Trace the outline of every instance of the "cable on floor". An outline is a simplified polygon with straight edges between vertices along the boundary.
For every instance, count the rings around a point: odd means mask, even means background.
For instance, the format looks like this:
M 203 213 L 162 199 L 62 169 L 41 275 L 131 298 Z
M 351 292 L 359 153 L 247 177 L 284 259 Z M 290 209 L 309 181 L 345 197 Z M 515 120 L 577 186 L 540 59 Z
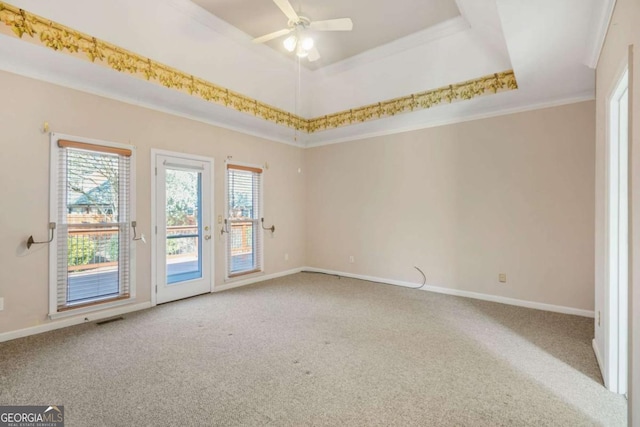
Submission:
M 413 267 L 422 275 L 423 279 L 423 283 L 419 286 L 415 287 L 400 285 L 384 282 L 374 282 L 379 283 L 386 285 L 412 289 L 420 289 L 425 286 L 427 281 L 426 276 L 422 270 L 416 266 Z M 315 274 L 319 274 L 336 277 L 339 279 L 344 277 L 334 273 L 329 273 L 318 271 L 313 271 L 303 270 L 302 273 Z M 372 281 L 370 280 L 362 279 L 353 277 L 348 277 L 353 279 L 365 281 Z
M 302 273 L 315 274 L 319 274 L 336 277 L 337 277 L 339 280 L 342 276 L 335 274 L 323 272 L 317 271 L 311 271 L 303 270 Z

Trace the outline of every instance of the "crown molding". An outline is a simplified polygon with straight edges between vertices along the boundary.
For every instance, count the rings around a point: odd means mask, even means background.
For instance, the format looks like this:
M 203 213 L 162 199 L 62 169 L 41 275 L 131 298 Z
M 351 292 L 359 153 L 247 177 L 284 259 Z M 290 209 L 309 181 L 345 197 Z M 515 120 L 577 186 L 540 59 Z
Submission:
M 514 72 L 510 70 L 480 78 L 423 92 L 389 100 L 308 120 L 308 132 L 312 133 L 324 130 L 333 129 L 356 123 L 362 123 L 372 120 L 393 116 L 402 113 L 431 108 L 439 104 L 471 99 L 488 94 L 494 94 L 505 91 L 518 89 L 518 87 Z
M 221 106 L 303 132 L 312 133 L 365 122 L 408 112 L 431 108 L 440 104 L 472 99 L 484 95 L 517 89 L 517 83 L 514 72 L 510 70 L 447 86 L 311 119 L 304 118 L 173 68 L 73 29 L 0 1 L 0 22 L 6 26 L 0 28 L 0 33 L 5 33 L 41 46 L 73 56 L 98 65 L 190 95 Z
M 470 29 L 470 25 L 463 16 L 459 16 L 428 28 L 366 51 L 351 57 L 327 66 L 317 69 L 311 73 L 316 75 L 320 74 L 328 76 L 345 72 L 368 63 L 374 62 L 398 53 L 403 52 L 448 36 Z
M 7 72 L 70 89 L 139 107 L 144 108 L 210 125 L 263 139 L 297 147 L 304 147 L 302 141 L 298 141 L 293 137 L 288 137 L 282 134 L 276 134 L 275 130 L 265 129 L 259 129 L 253 124 L 245 126 L 231 124 L 218 114 L 201 114 L 185 112 L 180 108 L 174 108 L 172 103 L 161 103 L 146 101 L 136 95 L 118 93 L 114 91 L 95 87 L 94 85 L 61 75 L 30 66 L 10 61 L 0 61 L 0 69 Z M 0 56 L 5 52 L 0 51 Z M 250 116 L 244 116 L 251 120 Z
M 305 144 L 305 148 L 311 148 L 347 142 L 403 133 L 478 120 L 537 110 L 590 101 L 595 100 L 595 95 L 593 91 L 586 91 L 586 92 L 536 103 L 518 106 L 499 106 L 489 111 L 485 111 L 481 113 L 441 120 L 430 121 L 402 127 L 390 127 L 390 129 L 381 131 L 363 132 L 351 136 L 323 139 L 317 142 L 309 141 Z
M 10 34 L 57 51 L 63 52 L 108 68 L 176 90 L 196 96 L 208 101 L 282 125 L 298 130 L 305 130 L 307 120 L 296 115 L 181 71 L 55 22 L 10 5 L 0 2 L 0 22 L 10 29 Z
M 594 8 L 591 25 L 596 31 L 592 32 L 588 41 L 588 50 L 586 58 L 586 65 L 593 69 L 597 67 L 599 59 L 613 14 L 617 0 L 603 0 L 595 3 L 598 3 Z

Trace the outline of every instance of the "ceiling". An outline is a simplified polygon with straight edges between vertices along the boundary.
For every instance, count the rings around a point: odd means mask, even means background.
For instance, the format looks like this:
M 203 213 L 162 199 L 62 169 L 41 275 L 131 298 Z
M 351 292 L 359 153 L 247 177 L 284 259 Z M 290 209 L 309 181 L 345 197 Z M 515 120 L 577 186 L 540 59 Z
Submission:
M 287 20 L 270 0 L 252 0 L 260 10 L 248 8 L 249 0 L 197 0 L 207 8 L 221 8 L 215 15 L 189 0 L 60 0 L 45 2 L 38 0 L 9 0 L 10 4 L 104 41 L 280 109 L 309 119 L 438 88 L 512 69 L 517 79 L 518 89 L 375 120 L 309 134 L 189 95 L 69 54 L 44 47 L 37 37 L 19 39 L 0 23 L 0 70 L 3 70 L 281 142 L 302 146 L 312 146 L 392 133 L 590 99 L 594 99 L 595 66 L 615 0 L 397 0 L 393 2 L 381 0 L 325 1 L 312 5 L 303 0 L 293 5 L 317 20 L 348 16 L 354 20 L 354 32 L 340 34 L 354 39 L 333 41 L 339 45 L 331 49 L 329 42 L 321 47 L 324 62 L 316 70 L 298 69 L 294 59 L 268 46 L 251 43 L 252 37 L 279 29 Z
M 301 64 L 310 69 L 318 69 L 396 40 L 454 18 L 461 15 L 455 0 L 395 0 L 391 2 L 387 0 L 325 0 L 321 1 L 305 0 L 291 0 L 291 4 L 298 14 L 314 21 L 348 17 L 352 19 L 355 28 L 350 32 L 310 32 L 321 54 L 320 60 L 313 62 L 303 60 Z M 194 2 L 209 12 L 254 38 L 282 29 L 287 27 L 288 19 L 272 0 L 194 0 Z M 283 55 L 292 56 L 282 45 L 284 36 L 266 44 Z

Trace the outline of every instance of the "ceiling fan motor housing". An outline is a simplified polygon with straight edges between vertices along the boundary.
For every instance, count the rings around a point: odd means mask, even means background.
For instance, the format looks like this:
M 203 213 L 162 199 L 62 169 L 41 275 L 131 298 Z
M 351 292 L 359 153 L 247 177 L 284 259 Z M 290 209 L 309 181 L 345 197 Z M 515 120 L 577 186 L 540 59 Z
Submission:
M 303 16 L 299 16 L 297 20 L 289 20 L 288 22 L 288 26 L 292 29 L 298 30 L 299 29 L 304 29 L 308 28 L 311 22 L 312 21 L 308 18 Z

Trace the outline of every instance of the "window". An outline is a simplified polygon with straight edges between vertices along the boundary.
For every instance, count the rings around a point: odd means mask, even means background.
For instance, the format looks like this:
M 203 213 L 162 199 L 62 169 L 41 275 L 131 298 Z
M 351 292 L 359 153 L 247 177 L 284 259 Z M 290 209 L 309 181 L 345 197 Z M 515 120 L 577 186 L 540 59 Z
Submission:
M 55 247 L 51 247 L 50 313 L 53 314 L 104 303 L 127 299 L 132 296 L 131 235 L 130 223 L 132 202 L 131 167 L 133 152 L 131 147 L 108 143 L 90 143 L 78 138 L 64 137 L 52 135 L 52 173 L 51 216 L 56 225 Z
M 259 168 L 227 164 L 227 226 L 227 277 L 232 278 L 238 276 L 262 271 L 262 232 L 260 223 L 262 204 L 262 169 Z

